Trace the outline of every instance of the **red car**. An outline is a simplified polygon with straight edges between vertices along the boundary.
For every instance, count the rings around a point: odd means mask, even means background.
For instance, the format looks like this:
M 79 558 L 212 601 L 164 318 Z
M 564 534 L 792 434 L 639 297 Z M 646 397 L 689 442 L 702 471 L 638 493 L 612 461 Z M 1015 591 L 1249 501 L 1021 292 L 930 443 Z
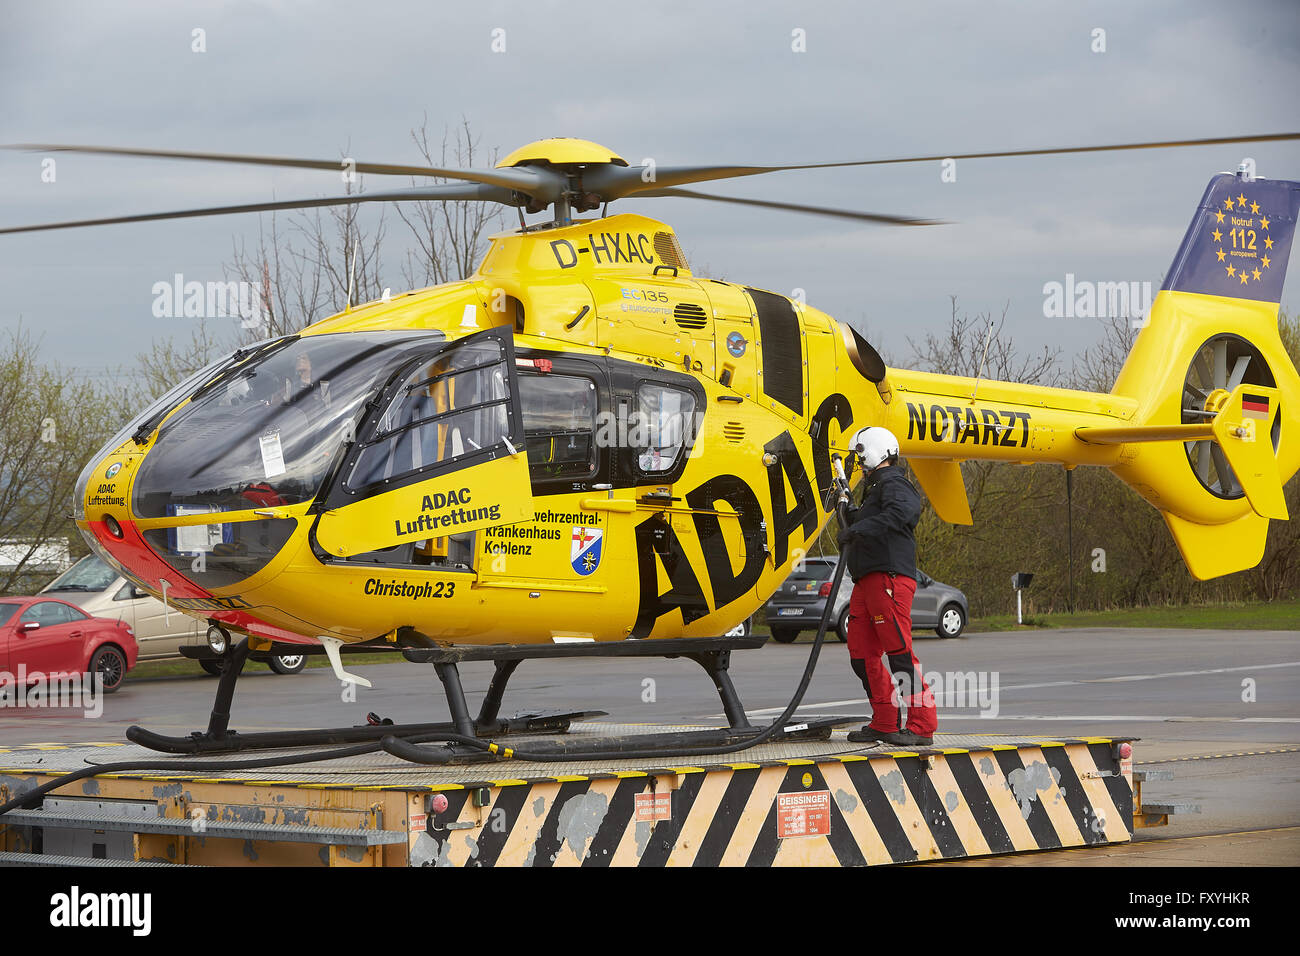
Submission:
M 0 598 L 0 682 L 15 680 L 22 665 L 29 676 L 37 673 L 52 677 L 98 672 L 103 681 L 103 692 L 110 693 L 117 689 L 137 660 L 138 648 L 132 629 L 123 622 L 89 616 L 72 604 L 45 596 Z

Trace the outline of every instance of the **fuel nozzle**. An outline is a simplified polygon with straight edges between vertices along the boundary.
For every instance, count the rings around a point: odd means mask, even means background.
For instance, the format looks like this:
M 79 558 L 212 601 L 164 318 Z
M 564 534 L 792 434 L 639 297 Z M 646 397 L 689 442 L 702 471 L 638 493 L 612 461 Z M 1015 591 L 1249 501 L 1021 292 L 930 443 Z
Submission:
M 835 507 L 842 526 L 846 525 L 847 510 L 851 500 L 851 490 L 843 459 L 837 452 L 831 458 L 833 475 L 832 482 L 832 497 L 835 503 Z M 849 472 L 851 472 L 854 456 L 850 454 L 849 467 Z
M 832 469 L 832 494 L 839 519 L 842 527 L 848 527 L 849 510 L 852 505 L 852 492 L 850 480 L 855 467 L 862 468 L 861 454 L 862 446 L 858 445 L 848 452 L 846 457 L 834 452 L 831 457 Z

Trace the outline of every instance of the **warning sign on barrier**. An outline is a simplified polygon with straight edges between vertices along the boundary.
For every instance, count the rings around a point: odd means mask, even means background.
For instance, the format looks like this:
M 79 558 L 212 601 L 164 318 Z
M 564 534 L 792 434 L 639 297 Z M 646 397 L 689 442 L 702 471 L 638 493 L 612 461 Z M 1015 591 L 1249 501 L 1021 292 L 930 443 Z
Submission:
M 635 798 L 635 822 L 651 822 L 671 819 L 671 791 L 662 791 L 658 792 L 649 792 L 637 794 Z
M 778 838 L 809 836 L 825 836 L 830 834 L 830 791 L 814 791 L 812 792 L 778 794 L 777 811 Z

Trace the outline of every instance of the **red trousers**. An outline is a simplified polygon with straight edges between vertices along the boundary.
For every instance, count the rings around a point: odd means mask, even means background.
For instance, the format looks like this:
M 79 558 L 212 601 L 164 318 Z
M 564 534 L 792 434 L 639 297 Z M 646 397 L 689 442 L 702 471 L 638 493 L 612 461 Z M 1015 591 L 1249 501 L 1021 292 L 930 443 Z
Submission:
M 937 726 L 937 715 L 933 695 L 924 681 L 920 664 L 912 650 L 910 617 L 916 582 L 907 576 L 892 576 L 883 572 L 871 572 L 856 582 L 851 596 L 848 629 L 849 653 L 854 670 L 864 682 L 872 705 L 871 729 L 892 733 L 899 729 L 899 699 L 907 706 L 907 730 L 921 736 L 932 736 Z

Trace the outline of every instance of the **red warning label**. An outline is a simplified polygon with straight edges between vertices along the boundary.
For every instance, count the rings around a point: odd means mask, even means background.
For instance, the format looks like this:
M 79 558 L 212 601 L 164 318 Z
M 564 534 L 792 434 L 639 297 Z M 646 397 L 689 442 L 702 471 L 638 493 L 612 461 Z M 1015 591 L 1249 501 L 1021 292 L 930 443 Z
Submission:
M 643 792 L 635 796 L 635 822 L 651 822 L 671 819 L 671 791 Z
M 830 835 L 830 794 L 828 790 L 811 792 L 778 794 L 777 811 L 778 838 Z

